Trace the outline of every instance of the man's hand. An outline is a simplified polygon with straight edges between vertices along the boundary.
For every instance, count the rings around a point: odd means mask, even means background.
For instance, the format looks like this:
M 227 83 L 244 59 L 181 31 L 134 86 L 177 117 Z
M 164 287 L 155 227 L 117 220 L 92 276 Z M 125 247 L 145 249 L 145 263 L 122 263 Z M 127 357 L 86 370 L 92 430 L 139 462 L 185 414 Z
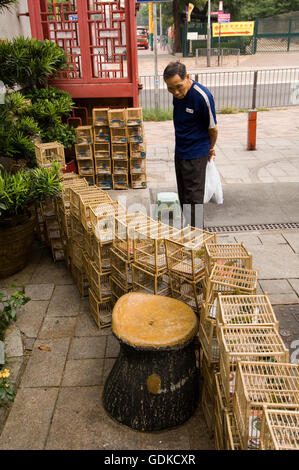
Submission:
M 208 155 L 208 160 L 211 161 L 212 157 L 215 162 L 215 159 L 216 153 L 214 148 L 211 148 Z

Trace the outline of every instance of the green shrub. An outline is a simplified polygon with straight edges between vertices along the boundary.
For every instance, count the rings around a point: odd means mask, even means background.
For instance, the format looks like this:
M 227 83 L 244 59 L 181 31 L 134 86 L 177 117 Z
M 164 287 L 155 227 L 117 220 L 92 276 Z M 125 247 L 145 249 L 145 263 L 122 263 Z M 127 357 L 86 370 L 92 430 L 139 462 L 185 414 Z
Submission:
M 173 112 L 171 108 L 171 110 L 156 109 L 154 108 L 151 108 L 147 109 L 143 109 L 143 120 L 146 121 L 161 121 L 172 120 L 173 116 Z

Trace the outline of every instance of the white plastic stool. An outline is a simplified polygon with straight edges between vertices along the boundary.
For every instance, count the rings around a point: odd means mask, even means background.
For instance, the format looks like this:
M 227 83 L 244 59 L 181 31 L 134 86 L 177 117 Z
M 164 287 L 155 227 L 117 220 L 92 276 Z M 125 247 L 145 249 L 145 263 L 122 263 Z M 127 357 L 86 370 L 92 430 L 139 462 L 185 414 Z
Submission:
M 156 217 L 159 219 L 163 218 L 162 217 L 162 211 L 173 211 L 175 219 L 176 218 L 180 218 L 181 214 L 181 210 L 179 201 L 178 194 L 174 192 L 161 192 L 157 194 L 156 203 Z

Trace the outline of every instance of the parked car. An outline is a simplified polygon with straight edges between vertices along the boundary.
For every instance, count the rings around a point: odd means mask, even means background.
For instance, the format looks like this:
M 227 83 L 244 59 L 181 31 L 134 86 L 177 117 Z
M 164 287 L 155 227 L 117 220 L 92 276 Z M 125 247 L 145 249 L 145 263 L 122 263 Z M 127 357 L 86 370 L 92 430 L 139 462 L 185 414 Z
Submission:
M 148 34 L 147 28 L 143 26 L 137 26 L 137 47 L 139 48 L 143 47 L 146 49 L 150 48 L 149 47 L 149 43 Z

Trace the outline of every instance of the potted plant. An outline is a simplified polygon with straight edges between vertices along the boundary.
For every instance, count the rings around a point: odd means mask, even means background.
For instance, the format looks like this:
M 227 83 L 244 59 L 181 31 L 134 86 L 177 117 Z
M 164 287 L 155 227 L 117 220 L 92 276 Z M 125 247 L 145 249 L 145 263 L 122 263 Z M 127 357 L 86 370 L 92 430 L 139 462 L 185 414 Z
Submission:
M 51 168 L 39 168 L 24 170 L 20 170 L 15 173 L 10 173 L 3 169 L 0 172 L 0 257 L 1 261 L 0 268 L 0 278 L 7 277 L 23 269 L 27 262 L 31 249 L 34 237 L 34 229 L 36 221 L 34 206 L 36 202 L 41 202 L 47 197 L 53 197 L 60 192 L 61 188 L 59 177 L 59 165 L 55 162 Z

